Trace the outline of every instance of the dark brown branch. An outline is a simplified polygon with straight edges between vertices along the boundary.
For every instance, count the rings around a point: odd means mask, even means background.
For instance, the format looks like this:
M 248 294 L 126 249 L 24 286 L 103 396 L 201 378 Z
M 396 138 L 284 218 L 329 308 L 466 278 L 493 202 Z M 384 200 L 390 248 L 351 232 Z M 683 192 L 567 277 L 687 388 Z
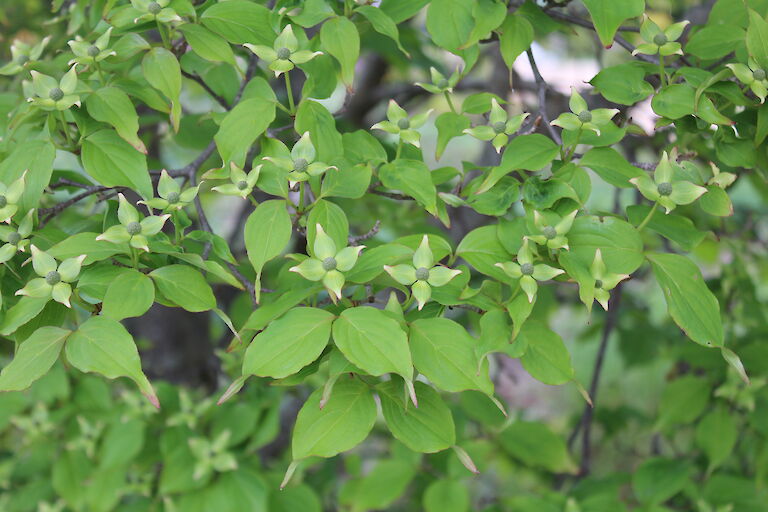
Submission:
M 362 235 L 356 236 L 350 236 L 348 239 L 349 245 L 355 246 L 360 244 L 360 243 L 373 237 L 379 232 L 381 224 L 381 220 L 376 220 L 374 226 L 366 233 Z
M 223 97 L 214 91 L 199 75 L 186 72 L 187 71 L 182 70 L 182 75 L 187 78 L 194 81 L 200 85 L 217 103 L 225 109 L 229 111 L 230 106 L 224 97 Z
M 551 125 L 551 121 L 546 111 L 546 94 L 548 87 L 538 68 L 531 49 L 529 48 L 526 52 L 537 85 L 537 89 L 539 105 L 539 113 L 548 131 L 553 139 L 558 145 L 562 145 L 562 140 L 555 128 Z

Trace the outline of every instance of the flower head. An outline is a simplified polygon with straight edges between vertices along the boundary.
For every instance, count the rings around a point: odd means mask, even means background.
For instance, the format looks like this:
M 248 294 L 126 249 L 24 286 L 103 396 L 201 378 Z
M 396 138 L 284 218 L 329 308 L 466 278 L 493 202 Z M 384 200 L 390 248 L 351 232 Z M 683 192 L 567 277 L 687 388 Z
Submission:
M 197 195 L 199 189 L 199 185 L 182 190 L 178 182 L 169 175 L 166 170 L 162 170 L 157 189 L 160 197 L 151 199 L 147 201 L 139 201 L 139 203 L 145 204 L 154 209 L 162 210 L 163 212 L 176 211 L 181 209 L 192 202 Z
M 155 20 L 162 23 L 168 23 L 176 21 L 183 21 L 173 8 L 168 7 L 171 0 L 131 0 L 132 7 L 143 14 L 134 19 L 134 23 L 141 23 Z
M 15 75 L 27 68 L 38 60 L 51 38 L 52 37 L 48 36 L 35 46 L 29 45 L 19 40 L 15 40 L 10 48 L 12 60 L 0 68 L 0 75 Z
M 190 449 L 196 461 L 194 468 L 193 477 L 195 480 L 199 480 L 214 471 L 221 472 L 233 471 L 239 467 L 235 457 L 231 452 L 227 450 L 230 438 L 230 430 L 223 430 L 215 439 L 211 440 L 201 437 L 193 437 L 188 440 Z
M 660 27 L 647 16 L 641 26 L 640 31 L 642 38 L 647 42 L 638 46 L 632 53 L 635 55 L 639 54 L 669 56 L 675 54 L 683 54 L 681 44 L 676 41 L 682 34 L 689 21 L 685 21 L 671 25 L 666 29 L 662 31 Z
M 95 238 L 98 241 L 102 240 L 114 243 L 123 243 L 128 242 L 131 247 L 149 252 L 148 243 L 148 237 L 155 235 L 160 232 L 170 214 L 166 214 L 161 216 L 148 216 L 142 219 L 137 209 L 126 200 L 123 194 L 119 194 L 118 219 L 120 224 L 110 227 L 103 233 Z
M 462 272 L 440 265 L 435 265 L 434 257 L 429 244 L 428 236 L 424 235 L 420 244 L 412 257 L 412 265 L 406 264 L 391 266 L 385 265 L 384 269 L 394 279 L 401 284 L 411 287 L 412 293 L 417 302 L 419 311 L 431 299 L 431 288 L 444 286 Z
M 59 263 L 49 254 L 38 249 L 35 245 L 31 245 L 32 263 L 35 272 L 39 277 L 31 280 L 25 287 L 17 291 L 15 295 L 24 295 L 36 298 L 50 298 L 66 306 L 71 307 L 69 299 L 72 291 L 70 283 L 76 281 L 80 273 L 82 262 L 86 258 L 85 254 L 72 258 L 66 259 Z
M 299 42 L 294 33 L 292 25 L 288 24 L 278 36 L 275 40 L 272 49 L 268 46 L 262 45 L 245 44 L 243 45 L 268 64 L 269 69 L 273 71 L 276 77 L 283 73 L 290 71 L 296 66 L 308 62 L 324 52 L 314 52 L 304 49 L 300 49 Z
M 747 65 L 736 63 L 726 65 L 733 73 L 740 82 L 749 87 L 756 96 L 764 103 L 766 96 L 768 96 L 768 77 L 765 69 L 761 68 L 759 64 L 750 56 Z
M 653 179 L 645 174 L 628 180 L 638 188 L 642 195 L 648 199 L 657 202 L 666 209 L 667 214 L 677 206 L 690 204 L 707 192 L 706 188 L 681 179 L 676 178 L 676 170 L 680 167 L 669 159 L 668 155 L 665 151 L 654 172 Z
M 12 218 L 18 210 L 18 204 L 21 199 L 25 189 L 25 179 L 27 172 L 25 170 L 21 177 L 7 185 L 4 183 L 0 182 L 0 222 L 10 223 Z
M 80 95 L 74 94 L 78 81 L 75 63 L 59 82 L 50 76 L 39 73 L 36 71 L 31 71 L 32 79 L 32 91 L 34 95 L 27 98 L 27 101 L 45 110 L 56 110 L 63 111 L 68 109 L 74 105 L 80 106 Z
M 217 192 L 227 195 L 241 196 L 244 200 L 250 195 L 259 177 L 262 166 L 260 165 L 255 166 L 252 170 L 247 173 L 233 162 L 230 162 L 230 174 L 229 178 L 231 183 L 214 187 L 211 189 Z
M 582 96 L 572 86 L 572 93 L 569 102 L 570 113 L 563 113 L 556 119 L 549 124 L 558 126 L 566 130 L 572 131 L 579 130 L 589 130 L 594 132 L 599 136 L 601 132 L 600 128 L 611 122 L 611 119 L 620 111 L 617 109 L 602 109 L 588 110 L 588 105 Z
M 545 264 L 534 264 L 534 257 L 529 245 L 528 237 L 525 237 L 522 245 L 517 254 L 517 262 L 512 262 L 496 263 L 495 265 L 503 270 L 508 276 L 519 280 L 520 287 L 527 295 L 529 302 L 533 302 L 536 296 L 538 288 L 537 281 L 544 281 L 552 279 L 557 276 L 565 272 L 561 269 L 555 268 Z
M 316 161 L 316 151 L 311 139 L 309 132 L 305 132 L 292 148 L 290 158 L 286 157 L 264 157 L 263 159 L 271 162 L 283 170 L 288 171 L 289 186 L 293 187 L 295 183 L 309 180 L 310 177 L 323 175 L 328 169 L 335 169 L 337 168 L 322 162 Z
M 628 278 L 629 274 L 621 274 L 609 273 L 603 260 L 600 248 L 596 249 L 594 259 L 590 267 L 590 271 L 591 281 L 586 283 L 580 283 L 580 295 L 582 300 L 586 304 L 588 309 L 590 309 L 595 299 L 607 312 L 610 295 L 609 291 L 614 288 L 622 281 Z
M 0 263 L 4 263 L 11 259 L 17 252 L 25 252 L 26 248 L 31 242 L 27 239 L 32 232 L 33 228 L 34 218 L 36 210 L 31 208 L 17 227 L 10 226 L 0 226 L 0 238 L 5 244 L 0 247 Z
M 382 121 L 373 125 L 371 129 L 383 130 L 388 133 L 396 135 L 404 142 L 420 147 L 420 133 L 416 130 L 424 125 L 432 111 L 431 109 L 421 114 L 408 118 L 407 112 L 398 105 L 394 100 L 390 100 L 387 110 L 387 121 Z
M 524 121 L 529 115 L 528 113 L 519 114 L 510 118 L 504 108 L 500 106 L 496 99 L 493 98 L 489 117 L 489 121 L 487 125 L 481 125 L 469 129 L 465 129 L 464 133 L 468 134 L 480 140 L 487 141 L 491 141 L 498 154 L 509 141 L 509 136 L 518 131 Z
M 417 82 L 414 84 L 433 94 L 442 94 L 446 92 L 452 92 L 461 77 L 458 69 L 455 71 L 447 78 L 439 71 L 435 67 L 430 67 L 431 84 L 421 82 Z
M 289 269 L 292 272 L 296 272 L 306 279 L 313 281 L 321 281 L 328 291 L 331 298 L 334 302 L 341 298 L 341 291 L 345 281 L 344 273 L 350 270 L 356 265 L 360 251 L 366 246 L 351 246 L 338 250 L 334 241 L 324 230 L 318 222 L 316 226 L 316 234 L 313 248 L 314 256 L 306 258 L 300 264 Z
M 75 40 L 68 41 L 68 44 L 76 57 L 69 61 L 70 66 L 76 63 L 86 65 L 100 62 L 109 57 L 116 55 L 116 52 L 108 48 L 110 38 L 113 27 L 110 27 L 92 43 L 84 40 L 78 36 Z
M 537 244 L 553 249 L 569 248 L 566 236 L 572 225 L 578 210 L 575 210 L 569 214 L 562 217 L 553 212 L 544 212 L 534 211 L 534 226 L 537 230 L 537 234 L 527 237 Z

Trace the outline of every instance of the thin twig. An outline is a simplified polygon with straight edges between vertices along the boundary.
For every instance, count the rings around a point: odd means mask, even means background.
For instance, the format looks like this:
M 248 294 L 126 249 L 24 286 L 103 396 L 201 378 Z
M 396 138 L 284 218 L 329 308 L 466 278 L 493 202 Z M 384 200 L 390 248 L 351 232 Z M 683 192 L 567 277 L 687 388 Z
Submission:
M 199 75 L 186 72 L 182 70 L 182 75 L 187 78 L 192 80 L 199 84 L 215 101 L 226 110 L 230 110 L 230 106 L 224 97 L 223 97 L 214 91 Z
M 580 420 L 571 434 L 568 441 L 569 447 L 574 443 L 580 432 L 582 434 L 580 470 L 579 477 L 587 476 L 590 472 L 592 459 L 591 440 L 591 430 L 593 423 L 594 410 L 596 406 L 600 378 L 609 339 L 618 322 L 618 315 L 622 292 L 622 282 L 611 293 L 611 307 L 607 313 L 590 385 L 588 392 L 593 404 L 586 404 Z
M 550 119 L 546 111 L 546 93 L 548 86 L 541 74 L 537 65 L 531 49 L 529 48 L 526 52 L 537 86 L 539 106 L 539 114 L 551 136 L 558 145 L 562 145 L 562 139 L 555 129 L 550 123 Z
M 350 236 L 348 239 L 349 245 L 354 246 L 360 245 L 360 243 L 373 237 L 379 232 L 381 224 L 381 220 L 376 220 L 374 226 L 366 233 L 362 235 L 356 236 Z

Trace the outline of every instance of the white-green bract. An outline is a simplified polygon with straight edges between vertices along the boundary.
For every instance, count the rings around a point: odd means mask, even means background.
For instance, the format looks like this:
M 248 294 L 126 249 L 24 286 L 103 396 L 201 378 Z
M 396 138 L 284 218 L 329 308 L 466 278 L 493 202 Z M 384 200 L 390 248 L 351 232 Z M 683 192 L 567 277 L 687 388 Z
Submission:
M 406 511 L 561 512 L 759 512 L 768 504 L 768 287 L 768 152 L 768 3 L 762 0 L 275 0 L 143 0 L 59 1 L 3 0 L 0 60 L 0 392 L 0 489 L 0 512 Z

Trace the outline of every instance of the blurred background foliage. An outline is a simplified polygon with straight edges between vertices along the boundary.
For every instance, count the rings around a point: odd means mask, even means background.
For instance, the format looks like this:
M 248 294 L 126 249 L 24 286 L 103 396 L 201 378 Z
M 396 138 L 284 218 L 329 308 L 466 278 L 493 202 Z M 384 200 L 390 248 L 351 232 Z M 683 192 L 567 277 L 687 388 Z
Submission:
M 717 353 L 688 342 L 667 316 L 661 289 L 651 280 L 635 279 L 625 287 L 616 327 L 609 339 L 600 381 L 599 406 L 595 409 L 589 474 L 582 473 L 584 448 L 580 434 L 585 404 L 574 386 L 550 387 L 533 380 L 514 359 L 495 360 L 492 375 L 510 414 L 509 420 L 473 392 L 457 394 L 451 403 L 461 443 L 478 465 L 480 476 L 469 475 L 452 453 L 425 455 L 410 452 L 378 426 L 371 438 L 349 454 L 307 464 L 299 484 L 276 490 L 288 460 L 290 423 L 312 386 L 284 389 L 253 380 L 239 396 L 222 406 L 215 406 L 215 392 L 240 363 L 219 349 L 226 334 L 216 321 L 158 307 L 131 329 L 143 337 L 148 373 L 157 384 L 163 409 L 157 413 L 126 385 L 64 371 L 59 365 L 27 393 L 0 394 L 0 511 L 259 511 L 380 510 L 570 512 L 670 511 L 757 512 L 768 510 L 768 242 L 767 187 L 759 169 L 732 189 L 735 216 L 717 219 L 701 214 L 695 223 L 710 233 L 692 251 L 724 309 L 730 347 L 737 349 L 752 380 L 746 387 Z M 400 28 L 405 46 L 413 50 L 413 61 L 406 61 L 390 41 L 370 31 L 362 39 L 370 83 L 362 84 L 340 123 L 343 130 L 369 126 L 382 117 L 386 99 L 393 97 L 413 110 L 448 109 L 440 97 L 423 96 L 409 84 L 426 76 L 428 66 L 446 56 L 417 46 L 424 19 L 418 17 Z M 571 27 L 539 36 L 534 50 L 553 89 L 551 112 L 565 111 L 569 86 L 591 79 L 603 65 L 629 59 L 620 47 L 604 53 L 592 32 Z M 544 287 L 540 292 L 533 318 L 549 321 L 569 346 L 579 382 L 591 381 L 606 314 L 594 310 L 590 319 L 573 291 Z M 184 110 L 201 116 L 185 116 L 178 135 L 162 134 L 150 151 L 153 166 L 177 167 L 204 148 L 216 128 L 203 115 L 216 107 L 195 82 L 184 82 Z M 51 14 L 51 3 L 38 0 L 2 0 L 0 7 L 0 60 L 7 61 L 14 38 L 33 43 L 53 35 L 49 48 L 62 48 L 68 39 L 66 25 Z M 355 232 L 364 233 L 380 219 L 379 241 L 391 240 L 403 233 L 438 231 L 413 205 L 349 199 L 342 202 Z M 509 98 L 507 69 L 491 51 L 470 77 L 482 87 L 521 104 L 534 100 L 535 87 L 525 62 L 512 74 L 517 94 Z M 647 9 L 659 23 L 685 19 L 704 24 L 713 1 L 649 0 Z M 228 199 L 213 198 L 206 208 L 217 233 L 234 233 L 250 210 L 238 211 Z M 460 166 L 462 160 L 490 158 L 479 141 L 463 136 L 452 144 L 438 164 Z M 617 197 L 595 178 L 589 208 L 595 212 L 633 201 L 632 190 L 624 190 Z M 456 217 L 450 233 L 455 241 L 488 218 L 470 212 Z M 629 158 L 653 162 L 659 155 L 646 141 L 641 148 L 626 147 Z M 1 77 L 0 105 L 15 101 L 16 78 Z M 228 307 L 236 325 L 251 312 L 244 295 Z M 436 130 L 428 125 L 424 133 L 425 155 L 434 154 Z M 636 121 L 653 128 L 652 112 L 637 110 Z M 459 309 L 455 313 L 477 326 L 478 315 Z M 142 118 L 145 130 L 153 130 L 158 119 Z M 653 141 L 660 151 L 667 139 L 658 135 Z M 60 158 L 57 170 L 69 164 Z

